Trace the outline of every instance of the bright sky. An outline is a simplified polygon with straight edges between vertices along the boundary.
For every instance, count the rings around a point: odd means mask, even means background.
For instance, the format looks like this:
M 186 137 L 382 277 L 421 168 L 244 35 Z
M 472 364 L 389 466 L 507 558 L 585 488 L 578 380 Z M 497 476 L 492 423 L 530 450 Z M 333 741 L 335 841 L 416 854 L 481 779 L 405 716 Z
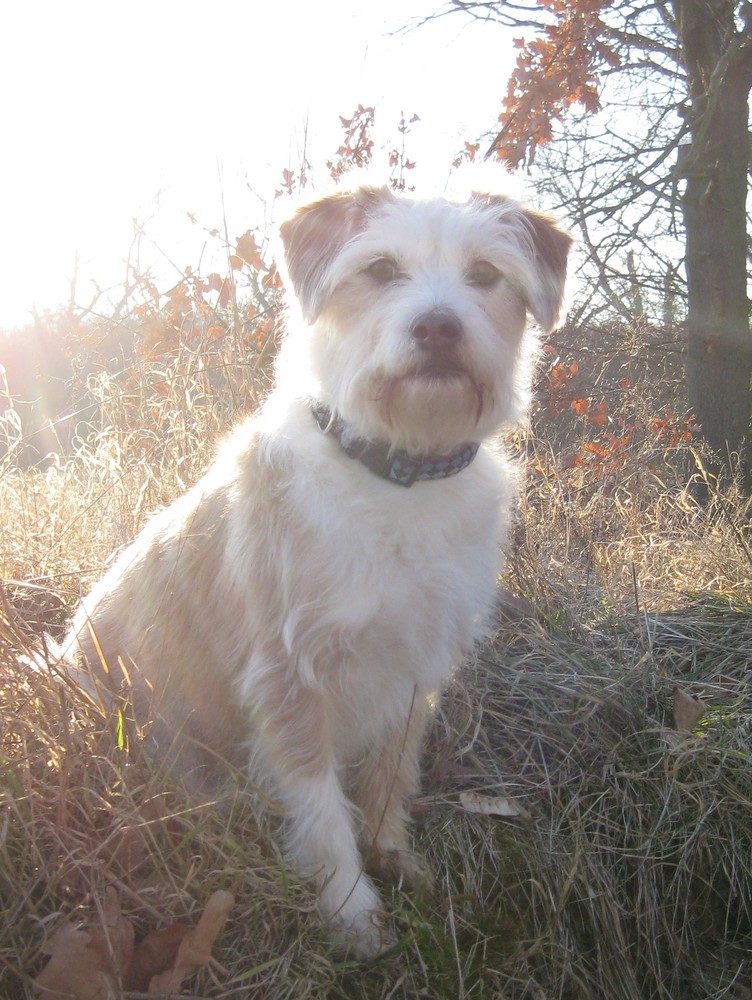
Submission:
M 90 276 L 105 286 L 122 281 L 136 217 L 162 250 L 143 244 L 165 279 L 188 265 L 199 264 L 201 230 L 186 221 L 190 211 L 209 229 L 222 226 L 223 196 L 230 237 L 261 221 L 284 167 L 297 168 L 307 124 L 308 160 L 320 167 L 341 142 L 339 115 L 349 116 L 358 103 L 376 106 L 378 134 L 385 142 L 396 139 L 400 112 L 421 116 L 407 150 L 433 185 L 447 175 L 451 161 L 465 139 L 473 139 L 493 125 L 513 59 L 511 39 L 499 26 L 471 22 L 456 13 L 405 33 L 403 26 L 442 8 L 443 0 L 188 0 L 22 0 L 4 5 L 0 58 L 3 154 L 0 163 L 0 329 L 27 322 L 33 309 L 53 308 L 67 301 L 77 254 L 79 271 L 78 303 L 91 299 Z

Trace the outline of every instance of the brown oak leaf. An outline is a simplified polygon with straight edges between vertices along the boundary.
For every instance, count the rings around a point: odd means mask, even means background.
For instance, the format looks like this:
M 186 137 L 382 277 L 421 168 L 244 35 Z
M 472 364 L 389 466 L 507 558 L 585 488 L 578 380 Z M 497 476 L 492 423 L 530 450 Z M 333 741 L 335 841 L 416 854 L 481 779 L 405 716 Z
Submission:
M 149 987 L 149 993 L 167 993 L 179 991 L 183 984 L 199 967 L 204 965 L 209 961 L 214 941 L 221 931 L 234 904 L 234 897 L 229 891 L 218 890 L 210 897 L 195 929 L 186 934 L 180 943 L 174 963 L 171 969 L 152 978 Z
M 678 686 L 673 686 L 674 712 L 674 728 L 679 731 L 692 732 L 705 713 L 705 707 L 703 703 L 697 696 L 683 692 Z
M 99 923 L 82 930 L 67 924 L 55 932 L 43 948 L 52 957 L 33 983 L 44 1000 L 108 1000 L 118 993 L 118 982 L 125 979 L 132 959 L 134 944 L 134 930 L 132 924 L 122 916 L 118 895 L 114 888 L 108 887 Z
M 116 889 L 108 887 L 98 923 L 81 930 L 70 924 L 63 926 L 51 936 L 43 949 L 51 958 L 33 983 L 42 1000 L 111 1000 L 122 992 L 122 988 L 135 992 L 156 994 L 177 992 L 194 972 L 209 961 L 212 947 L 234 904 L 234 897 L 227 891 L 217 890 L 209 899 L 196 928 L 176 922 L 149 934 L 134 948 L 134 928 L 122 914 Z

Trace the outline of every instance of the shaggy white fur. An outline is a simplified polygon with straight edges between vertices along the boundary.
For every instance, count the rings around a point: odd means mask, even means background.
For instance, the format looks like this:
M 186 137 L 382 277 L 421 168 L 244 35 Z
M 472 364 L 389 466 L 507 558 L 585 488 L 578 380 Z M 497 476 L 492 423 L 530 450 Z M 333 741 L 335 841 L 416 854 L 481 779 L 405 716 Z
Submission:
M 206 475 L 186 495 L 155 516 L 84 601 L 68 635 L 67 656 L 113 687 L 126 680 L 139 713 L 151 720 L 153 740 L 165 754 L 174 753 L 183 771 L 200 774 L 210 753 L 239 761 L 269 786 L 285 808 L 288 857 L 320 886 L 320 907 L 341 943 L 361 958 L 374 957 L 387 943 L 378 891 L 363 869 L 358 839 L 382 864 L 415 881 L 425 870 L 409 846 L 404 802 L 418 789 L 418 756 L 429 703 L 486 626 L 495 593 L 514 482 L 507 460 L 488 439 L 525 410 L 531 338 L 527 313 L 548 331 L 560 314 L 570 238 L 550 221 L 508 199 L 478 194 L 464 204 L 400 199 L 383 189 L 364 188 L 307 205 L 281 228 L 288 270 L 301 312 L 279 354 L 275 389 L 259 414 L 236 428 Z M 402 486 L 373 471 L 352 452 L 373 447 L 425 461 L 433 468 L 474 443 L 482 444 L 474 460 L 458 474 Z M 312 413 L 321 404 L 345 430 L 338 436 L 321 428 Z

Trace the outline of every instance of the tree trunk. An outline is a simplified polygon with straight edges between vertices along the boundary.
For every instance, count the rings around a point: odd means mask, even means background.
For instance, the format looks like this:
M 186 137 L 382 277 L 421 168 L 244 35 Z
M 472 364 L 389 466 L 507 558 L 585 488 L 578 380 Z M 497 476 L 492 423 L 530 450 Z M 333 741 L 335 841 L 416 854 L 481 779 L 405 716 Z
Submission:
M 750 332 L 747 269 L 746 201 L 749 154 L 748 125 L 748 97 L 752 80 L 752 41 L 748 31 L 735 32 L 733 0 L 675 0 L 674 6 L 691 102 L 689 122 L 691 142 L 679 164 L 679 172 L 686 182 L 682 205 L 686 234 L 686 268 L 688 292 L 687 339 L 687 370 L 689 403 L 716 458 L 710 470 L 724 479 L 739 471 L 745 491 L 750 485 L 750 397 L 752 381 L 752 336 Z

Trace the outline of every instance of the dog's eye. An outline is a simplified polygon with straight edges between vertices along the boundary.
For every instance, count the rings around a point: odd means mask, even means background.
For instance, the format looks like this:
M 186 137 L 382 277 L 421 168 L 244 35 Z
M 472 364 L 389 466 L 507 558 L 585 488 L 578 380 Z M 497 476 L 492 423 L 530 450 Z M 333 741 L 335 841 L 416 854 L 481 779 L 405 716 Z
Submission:
M 481 260 L 473 262 L 467 273 L 467 279 L 470 284 L 484 288 L 489 288 L 495 285 L 501 277 L 501 273 L 494 265 L 487 261 Z
M 382 257 L 376 259 L 364 269 L 364 273 L 378 283 L 388 283 L 394 281 L 401 276 L 400 270 L 395 261 L 388 257 Z

